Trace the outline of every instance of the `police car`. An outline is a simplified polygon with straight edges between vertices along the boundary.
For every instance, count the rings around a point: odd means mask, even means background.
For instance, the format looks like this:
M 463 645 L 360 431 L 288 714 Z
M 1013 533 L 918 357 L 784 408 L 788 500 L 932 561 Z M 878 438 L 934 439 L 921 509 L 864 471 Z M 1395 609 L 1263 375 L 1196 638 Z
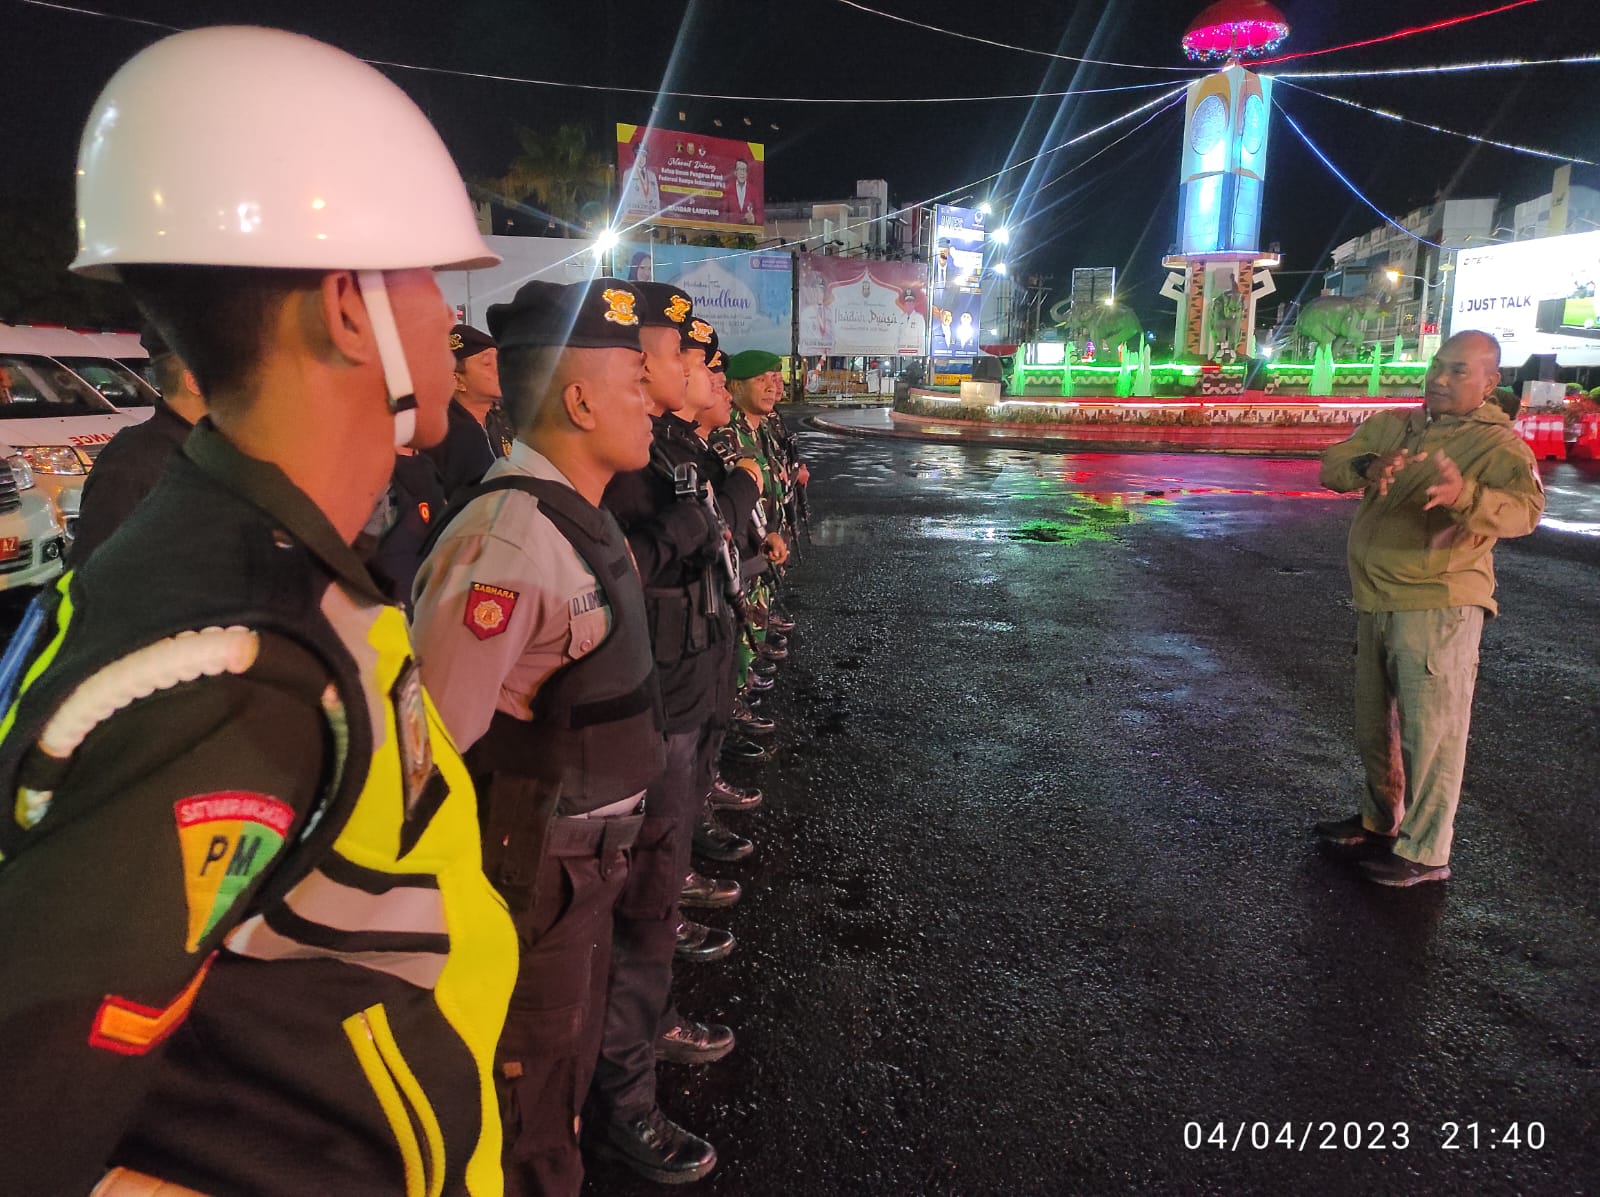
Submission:
M 39 493 L 52 503 L 69 537 L 77 517 L 83 482 L 99 452 L 121 428 L 153 415 L 157 391 L 124 363 L 105 356 L 103 350 L 84 335 L 67 329 L 0 325 L 0 441 L 13 447 L 30 468 Z

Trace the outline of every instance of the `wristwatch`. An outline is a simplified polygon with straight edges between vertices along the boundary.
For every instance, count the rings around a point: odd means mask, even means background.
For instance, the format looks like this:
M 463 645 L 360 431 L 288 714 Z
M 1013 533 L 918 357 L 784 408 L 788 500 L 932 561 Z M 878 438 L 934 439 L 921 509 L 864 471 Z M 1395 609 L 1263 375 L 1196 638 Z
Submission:
M 1352 459 L 1350 464 L 1360 477 L 1365 478 L 1368 470 L 1378 458 L 1378 454 L 1365 454 Z

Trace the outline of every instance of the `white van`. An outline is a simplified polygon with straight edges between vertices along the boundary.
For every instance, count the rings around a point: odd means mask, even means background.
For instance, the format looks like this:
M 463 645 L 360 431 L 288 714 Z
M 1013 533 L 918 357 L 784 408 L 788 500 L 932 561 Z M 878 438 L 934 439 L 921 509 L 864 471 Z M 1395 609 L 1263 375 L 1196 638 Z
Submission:
M 0 325 L 0 441 L 14 447 L 30 467 L 40 493 L 51 501 L 69 537 L 76 521 L 83 482 L 100 449 L 122 428 L 153 415 L 156 392 L 142 378 L 118 362 L 87 351 L 96 348 L 80 334 L 67 329 Z M 102 381 L 100 387 L 84 375 Z
M 27 346 L 29 352 L 48 356 L 66 366 L 101 393 L 119 410 L 152 409 L 160 394 L 143 373 L 149 356 L 134 333 L 86 332 L 53 325 L 0 326 L 0 349 L 12 344 Z
M 41 494 L 35 485 L 31 468 L 21 454 L 8 445 L 0 445 L 0 531 L 0 593 L 42 586 L 54 580 L 63 571 L 67 542 L 66 533 L 53 504 Z

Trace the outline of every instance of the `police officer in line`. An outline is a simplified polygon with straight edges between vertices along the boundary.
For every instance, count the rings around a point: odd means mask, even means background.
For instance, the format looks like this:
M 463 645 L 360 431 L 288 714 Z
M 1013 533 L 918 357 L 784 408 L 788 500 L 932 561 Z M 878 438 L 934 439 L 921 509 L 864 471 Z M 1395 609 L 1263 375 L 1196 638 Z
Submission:
M 710 445 L 714 433 L 728 424 L 733 402 L 726 383 L 726 360 L 714 329 L 703 349 L 712 386 L 709 402 L 692 414 L 702 472 L 718 495 L 733 546 L 745 543 L 757 505 L 728 486 L 726 480 L 736 468 L 751 473 L 760 486 L 760 472 L 753 460 L 740 461 L 736 455 L 726 459 Z M 725 837 L 733 834 L 719 824 L 710 823 L 709 817 L 719 810 L 750 811 L 761 805 L 764 797 L 758 788 L 737 785 L 722 776 L 718 763 L 731 718 L 738 718 L 742 710 L 756 726 L 745 725 L 745 731 L 760 734 L 773 732 L 775 724 L 754 714 L 747 699 L 737 694 L 738 661 L 737 656 L 744 615 L 736 609 L 734 636 L 721 646 L 723 657 L 719 675 L 725 690 L 717 699 L 717 710 L 734 715 L 717 720 L 700 765 L 701 776 L 710 776 L 704 813 L 709 825 L 720 828 Z M 685 882 L 685 904 L 711 892 L 709 884 L 694 873 Z M 741 580 L 740 608 L 744 601 Z
M 693 304 L 686 294 L 666 284 L 640 286 L 647 301 L 641 307 L 641 345 L 645 355 L 646 387 L 657 434 L 654 451 L 658 476 L 664 432 L 675 432 L 680 442 L 688 427 L 679 414 L 688 402 L 689 378 L 692 372 L 701 403 L 709 397 L 710 380 L 702 352 L 683 349 Z M 636 561 L 648 588 L 660 581 L 675 582 L 683 568 L 684 548 L 675 540 L 683 527 L 694 527 L 691 536 L 705 538 L 704 545 L 691 546 L 690 555 L 700 554 L 702 576 L 709 570 L 707 554 L 714 551 L 714 538 L 702 506 L 697 517 L 686 504 L 675 504 L 668 514 L 657 514 L 657 494 L 639 490 L 635 478 L 619 500 L 626 504 L 626 524 Z M 705 963 L 726 957 L 735 945 L 732 935 L 683 916 L 676 922 L 678 958 Z M 690 679 L 675 686 L 675 720 L 681 733 L 694 718 L 703 685 Z M 690 799 L 680 794 L 669 805 L 674 813 L 662 817 L 677 819 Z M 681 602 L 670 609 L 660 603 L 652 608 L 652 618 L 675 615 Z M 680 781 L 685 777 L 680 769 L 672 775 Z M 671 425 L 664 422 L 666 414 L 674 417 Z M 658 644 L 658 654 L 668 651 Z
M 148 420 L 121 429 L 102 450 L 84 484 L 68 564 L 75 569 L 103 542 L 153 489 L 198 420 L 206 414 L 206 404 L 193 375 L 155 327 L 147 323 L 139 336 L 161 396 Z
M 180 1192 L 389 1197 L 401 1191 L 498 1194 L 500 1123 L 489 1094 L 491 1057 L 514 981 L 515 930 L 480 869 L 476 806 L 466 771 L 423 696 L 402 613 L 385 602 L 350 546 L 390 475 L 395 444 L 442 438 L 451 386 L 447 314 L 432 271 L 494 264 L 449 153 L 416 105 L 377 71 L 333 47 L 274 29 L 215 27 L 170 36 L 141 51 L 108 82 L 90 115 L 78 165 L 79 273 L 119 278 L 194 374 L 210 410 L 136 513 L 31 612 L 16 636 L 36 654 L 27 674 L 0 677 L 8 724 L 0 746 L 0 791 L 17 799 L 0 822 L 0 1122 L 9 1141 L 3 1188 L 35 1196 Z
M 500 375 L 515 436 L 511 451 L 449 511 L 415 581 L 415 633 L 425 679 L 455 742 L 463 746 L 479 789 L 486 870 L 512 910 L 522 948 L 515 995 L 496 1059 L 496 1083 L 506 1128 L 506 1192 L 513 1196 L 576 1197 L 583 1179 L 578 1120 L 598 1053 L 609 969 L 613 912 L 628 880 L 630 851 L 642 826 L 645 791 L 658 779 L 665 761 L 660 702 L 641 586 L 620 527 L 598 504 L 613 474 L 646 466 L 653 435 L 644 394 L 638 294 L 627 283 L 604 278 L 567 287 L 530 281 L 510 303 L 490 308 L 489 327 L 501 346 Z
M 434 522 L 447 508 L 447 498 L 437 470 L 429 456 L 406 447 L 397 448 L 390 484 L 381 496 L 355 545 L 376 581 L 393 602 L 410 611 L 412 585 Z
M 466 324 L 457 324 L 451 329 L 448 342 L 455 359 L 455 392 L 449 410 L 449 429 L 444 441 L 426 452 L 437 469 L 447 495 L 451 498 L 479 481 L 493 462 L 509 454 L 513 434 L 503 410 L 497 344 L 492 336 Z
M 704 482 L 704 447 L 689 420 L 712 402 L 713 385 L 705 354 L 713 329 L 694 315 L 690 297 L 669 283 L 639 282 L 641 331 L 654 433 L 649 466 L 613 478 L 603 501 L 624 529 L 640 570 L 666 715 L 667 765 L 647 795 L 645 820 L 616 922 L 605 1033 L 590 1098 L 592 1136 L 641 1175 L 670 1184 L 700 1179 L 717 1160 L 713 1146 L 672 1123 L 656 1104 L 656 1055 L 681 1063 L 705 1063 L 724 1057 L 735 1045 L 731 1029 L 685 1019 L 672 1008 L 669 996 L 674 954 L 687 959 L 719 959 L 732 948 L 732 936 L 691 923 L 677 936 L 680 890 L 686 902 L 713 907 L 731 906 L 740 897 L 737 883 L 704 878 L 689 869 L 691 834 L 710 785 L 707 746 L 725 724 L 731 704 L 731 649 L 736 627 L 725 526 L 717 497 Z M 752 505 L 760 493 L 753 466 L 722 477 L 722 497 L 735 507 Z

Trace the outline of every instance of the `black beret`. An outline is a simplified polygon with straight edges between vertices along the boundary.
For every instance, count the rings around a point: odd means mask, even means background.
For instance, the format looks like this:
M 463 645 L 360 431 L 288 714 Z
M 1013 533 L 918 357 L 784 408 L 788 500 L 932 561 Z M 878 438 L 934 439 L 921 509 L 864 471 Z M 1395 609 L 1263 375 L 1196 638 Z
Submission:
M 456 324 L 449 333 L 449 346 L 458 364 L 482 351 L 498 347 L 495 339 L 487 334 L 466 324 Z
M 639 350 L 639 297 L 635 284 L 612 278 L 603 277 L 567 285 L 533 280 L 523 285 L 510 303 L 491 305 L 487 313 L 488 328 L 502 348 L 529 346 L 581 348 L 621 348 Z
M 726 371 L 726 359 L 720 349 L 720 339 L 714 328 L 706 325 L 709 332 L 708 338 L 703 342 L 697 342 L 698 346 L 704 353 L 708 368 L 713 371 Z
M 634 284 L 641 296 L 639 311 L 642 327 L 669 327 L 681 331 L 687 326 L 693 311 L 693 299 L 682 289 L 672 284 L 649 281 L 642 281 Z
M 697 317 L 692 317 L 684 324 L 681 340 L 681 349 L 685 351 L 694 350 L 704 353 L 709 360 L 716 335 L 712 326 L 706 321 Z

